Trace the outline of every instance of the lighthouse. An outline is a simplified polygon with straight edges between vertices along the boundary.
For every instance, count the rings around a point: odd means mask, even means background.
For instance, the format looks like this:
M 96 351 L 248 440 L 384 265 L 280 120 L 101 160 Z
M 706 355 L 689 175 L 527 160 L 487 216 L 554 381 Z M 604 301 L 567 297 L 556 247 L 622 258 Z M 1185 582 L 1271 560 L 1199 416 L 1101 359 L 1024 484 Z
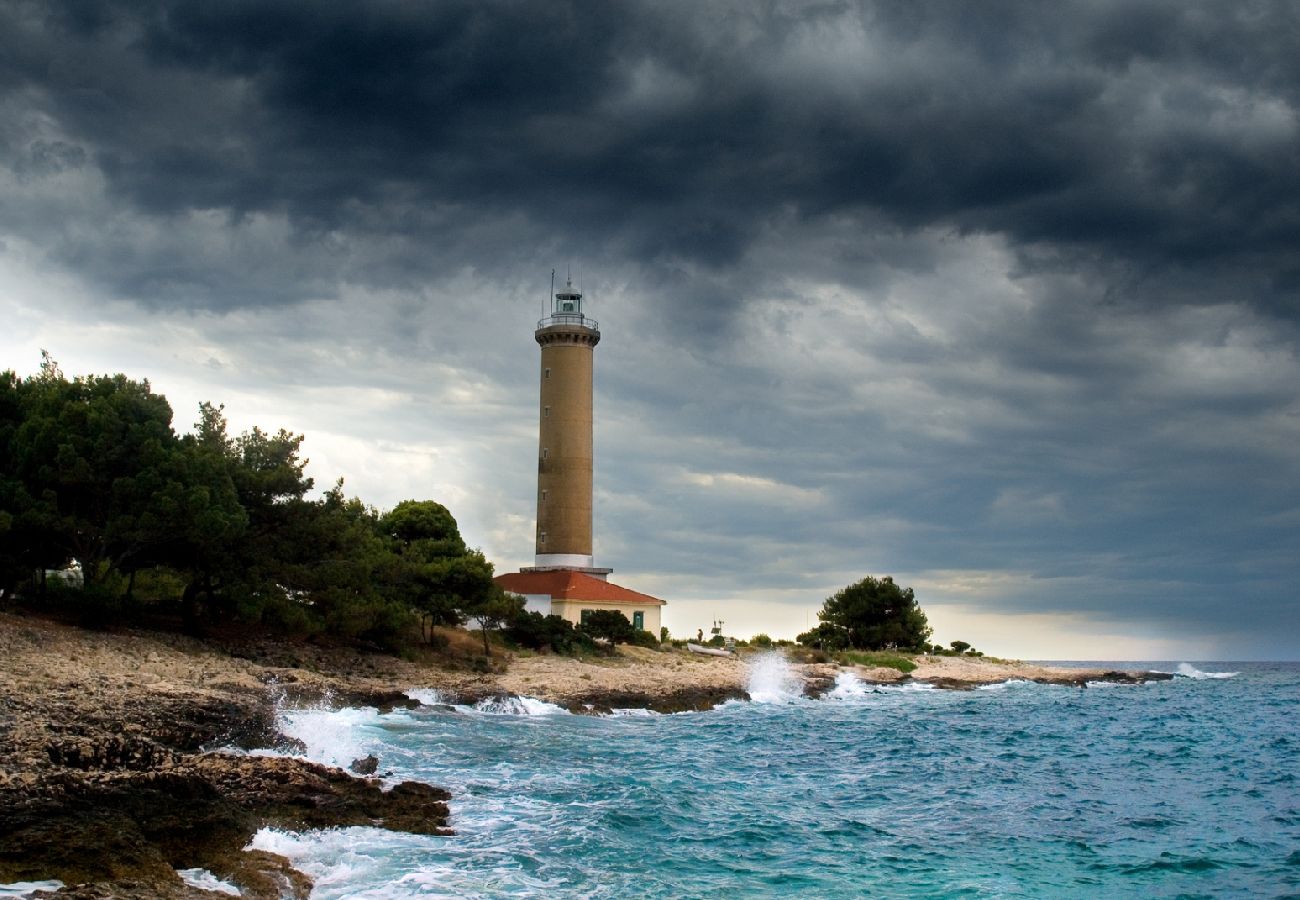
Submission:
M 569 278 L 562 289 L 551 294 L 551 313 L 539 321 L 534 336 L 541 349 L 536 536 L 535 559 L 537 568 L 567 568 L 607 575 L 610 570 L 593 571 L 593 378 L 594 350 L 601 337 L 598 323 L 583 312 L 583 296 Z
M 549 295 L 550 312 L 539 321 L 533 336 L 540 347 L 539 435 L 537 461 L 535 565 L 495 577 L 498 586 L 524 599 L 528 611 L 558 615 L 578 626 L 597 610 L 616 610 L 624 614 L 634 627 L 658 636 L 664 600 L 608 582 L 612 569 L 596 567 L 593 554 L 593 384 L 594 350 L 601 337 L 598 323 L 583 312 L 583 295 L 568 278 L 563 288 Z

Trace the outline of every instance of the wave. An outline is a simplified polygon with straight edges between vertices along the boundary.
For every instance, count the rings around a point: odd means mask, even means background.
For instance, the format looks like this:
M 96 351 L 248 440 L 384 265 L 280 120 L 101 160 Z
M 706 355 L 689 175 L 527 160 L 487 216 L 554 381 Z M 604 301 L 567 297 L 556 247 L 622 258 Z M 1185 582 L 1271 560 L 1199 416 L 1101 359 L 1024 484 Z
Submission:
M 1239 672 L 1206 672 L 1197 669 L 1189 663 L 1184 662 L 1179 664 L 1174 674 L 1179 676 L 1197 680 L 1214 679 L 1225 679 L 1234 677 L 1240 674 Z
M 440 706 L 449 705 L 447 700 L 439 690 L 432 688 L 415 688 L 402 692 L 409 698 L 425 706 Z
M 988 691 L 1003 691 L 1015 686 L 1031 685 L 1036 683 L 1026 679 L 1009 679 L 1005 681 L 975 685 L 975 690 Z
M 346 767 L 355 760 L 363 758 L 376 751 L 380 740 L 368 730 L 380 724 L 380 713 L 372 708 L 346 708 L 334 709 L 323 704 L 313 707 L 277 709 L 277 727 L 283 733 L 302 742 L 306 750 L 301 754 L 314 762 L 337 767 Z
M 202 868 L 190 868 L 192 869 L 176 870 L 177 874 L 186 885 L 204 890 L 217 892 L 235 896 L 243 896 L 241 889 L 234 885 L 218 878 L 209 870 Z
M 55 892 L 64 887 L 64 883 L 58 880 L 45 880 L 43 881 L 17 882 L 5 884 L 0 884 L 0 898 L 7 900 L 30 897 L 33 893 L 40 891 Z
M 483 699 L 471 706 L 460 704 L 453 706 L 458 712 L 473 714 L 531 716 L 572 715 L 569 711 L 557 705 L 531 697 L 510 695 Z
M 793 702 L 803 697 L 803 683 L 783 655 L 779 653 L 765 653 L 751 664 L 747 687 L 747 691 L 752 702 L 763 704 L 781 704 Z
M 852 672 L 841 672 L 836 675 L 835 686 L 824 695 L 824 699 L 837 700 L 846 700 L 862 698 L 876 692 L 874 688 L 867 685 Z

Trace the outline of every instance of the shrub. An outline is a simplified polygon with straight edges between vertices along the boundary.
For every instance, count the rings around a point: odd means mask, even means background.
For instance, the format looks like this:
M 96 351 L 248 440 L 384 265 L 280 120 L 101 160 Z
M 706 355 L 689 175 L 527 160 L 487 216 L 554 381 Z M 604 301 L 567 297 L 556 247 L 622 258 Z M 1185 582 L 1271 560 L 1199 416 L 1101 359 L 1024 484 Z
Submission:
M 659 649 L 661 643 L 648 631 L 639 629 L 635 629 L 630 643 L 636 646 L 645 647 L 653 649 Z
M 636 631 L 626 616 L 618 610 L 593 610 L 584 614 L 584 621 L 580 624 L 579 629 L 594 638 L 609 640 L 610 644 L 633 642 Z

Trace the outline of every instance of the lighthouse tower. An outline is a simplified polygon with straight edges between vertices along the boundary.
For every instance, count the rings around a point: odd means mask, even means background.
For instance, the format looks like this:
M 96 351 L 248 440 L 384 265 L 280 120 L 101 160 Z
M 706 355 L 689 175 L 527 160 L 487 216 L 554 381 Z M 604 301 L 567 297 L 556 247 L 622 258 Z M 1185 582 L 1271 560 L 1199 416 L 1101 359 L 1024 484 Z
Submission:
M 571 277 L 562 289 L 553 293 L 550 314 L 539 321 L 534 337 L 541 348 L 536 552 L 536 567 L 572 569 L 602 576 L 612 570 L 594 568 L 592 533 L 593 456 L 593 371 L 594 349 L 601 337 L 597 322 L 583 313 L 583 294 L 573 286 Z
M 497 576 L 494 580 L 503 590 L 522 598 L 529 612 L 558 615 L 577 626 L 599 611 L 617 611 L 624 614 L 634 628 L 660 635 L 663 600 L 607 581 L 612 569 L 593 566 L 593 351 L 600 339 L 598 323 L 583 313 L 583 296 L 568 279 L 562 290 L 552 292 L 550 314 L 539 321 L 534 336 L 541 348 L 536 544 L 535 566 Z

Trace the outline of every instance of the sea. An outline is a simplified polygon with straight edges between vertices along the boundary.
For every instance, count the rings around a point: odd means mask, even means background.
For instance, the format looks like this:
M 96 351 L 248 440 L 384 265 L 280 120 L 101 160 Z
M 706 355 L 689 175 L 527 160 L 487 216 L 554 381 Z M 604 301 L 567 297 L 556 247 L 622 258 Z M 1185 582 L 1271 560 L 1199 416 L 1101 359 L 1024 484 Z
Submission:
M 341 766 L 373 752 L 387 781 L 418 780 L 450 789 L 452 837 L 417 836 L 364 827 L 298 833 L 264 828 L 251 846 L 285 855 L 315 880 L 314 898 L 580 897 L 584 898 L 843 897 L 1300 897 L 1300 663 L 1104 663 L 1107 667 L 1171 672 L 1174 679 L 1137 685 L 1092 684 L 1086 689 L 1015 682 L 968 691 L 869 686 L 845 673 L 822 699 L 804 699 L 786 662 L 774 653 L 753 665 L 749 701 L 733 701 L 711 711 L 661 715 L 630 709 L 610 715 L 575 715 L 536 699 L 512 698 L 466 706 L 450 705 L 434 692 L 412 692 L 420 707 L 383 713 L 370 709 L 283 709 L 281 727 L 304 742 L 310 758 Z M 188 873 L 214 887 L 210 873 Z

